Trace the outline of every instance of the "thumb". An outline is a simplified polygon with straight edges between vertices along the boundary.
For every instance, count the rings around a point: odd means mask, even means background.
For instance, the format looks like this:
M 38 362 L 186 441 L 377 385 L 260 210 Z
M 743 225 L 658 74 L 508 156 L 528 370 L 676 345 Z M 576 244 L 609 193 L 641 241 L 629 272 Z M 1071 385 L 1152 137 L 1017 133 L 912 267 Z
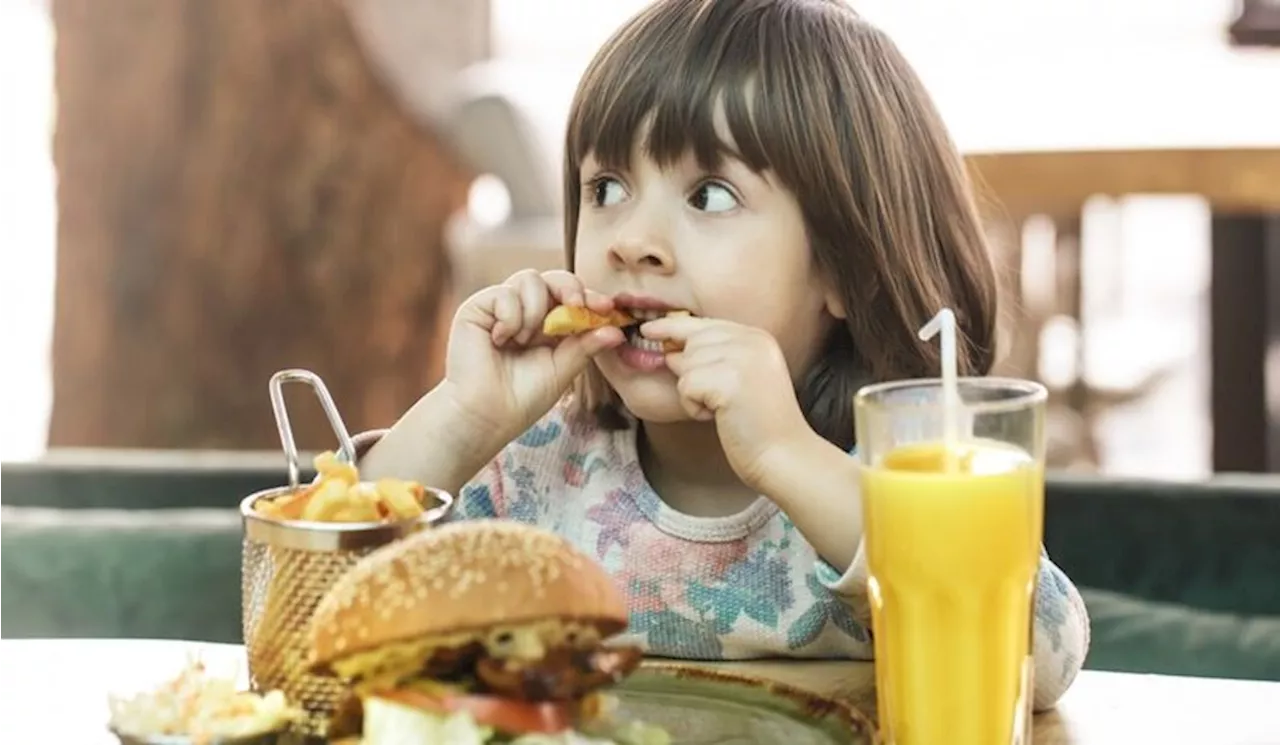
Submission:
M 566 338 L 555 347 L 552 354 L 554 366 L 558 374 L 563 375 L 566 381 L 570 381 L 584 370 L 592 357 L 601 352 L 619 345 L 626 339 L 621 329 L 606 327 L 583 334 Z

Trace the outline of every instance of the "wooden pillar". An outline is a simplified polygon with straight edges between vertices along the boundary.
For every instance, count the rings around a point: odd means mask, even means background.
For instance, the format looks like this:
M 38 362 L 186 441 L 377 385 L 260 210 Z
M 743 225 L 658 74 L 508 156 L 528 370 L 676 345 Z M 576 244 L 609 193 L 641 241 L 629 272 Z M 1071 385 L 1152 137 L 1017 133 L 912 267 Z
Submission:
M 1211 310 L 1213 459 L 1214 471 L 1280 472 L 1280 422 L 1268 412 L 1268 394 L 1274 398 L 1280 391 L 1268 391 L 1267 370 L 1268 347 L 1280 348 L 1280 216 L 1245 216 L 1217 214 L 1212 221 L 1212 271 Z
M 1038 347 L 1038 326 L 1031 317 L 1035 310 L 1028 307 L 1024 291 L 1022 229 L 1025 218 L 1003 214 L 986 220 L 984 228 L 996 268 L 1000 297 L 1000 311 L 997 323 L 997 351 L 992 374 L 1016 377 L 1033 377 L 1036 373 L 1036 351 Z
M 1060 305 L 1060 313 L 1074 320 L 1077 330 L 1075 350 L 1073 350 L 1075 375 L 1066 392 L 1066 402 L 1070 409 L 1084 416 L 1087 422 L 1088 389 L 1085 377 L 1085 332 L 1083 308 L 1082 245 L 1082 214 L 1078 211 L 1071 214 L 1054 216 L 1055 230 L 1057 295 Z
M 443 241 L 444 221 L 462 202 L 469 177 L 434 134 L 400 104 L 370 66 L 339 0 L 264 2 L 260 0 L 54 0 L 58 113 L 54 149 L 58 178 L 59 224 L 50 447 L 277 448 L 265 383 L 274 369 L 307 366 L 326 379 L 352 430 L 388 424 L 440 377 L 443 352 L 442 311 L 449 275 Z M 313 400 L 298 397 L 293 420 L 303 447 L 326 447 L 333 441 Z
M 1228 28 L 1229 37 L 1234 45 L 1257 47 L 1280 47 L 1280 5 L 1274 0 L 1238 0 L 1239 15 L 1234 19 Z

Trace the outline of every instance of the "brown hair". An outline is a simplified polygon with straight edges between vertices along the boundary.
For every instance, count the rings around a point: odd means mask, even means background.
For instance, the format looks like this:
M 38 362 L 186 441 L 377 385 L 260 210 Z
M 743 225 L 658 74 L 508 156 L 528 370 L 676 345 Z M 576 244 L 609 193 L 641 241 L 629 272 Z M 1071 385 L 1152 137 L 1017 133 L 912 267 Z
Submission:
M 645 152 L 661 164 L 672 164 L 690 150 L 705 168 L 714 168 L 726 149 L 714 130 L 714 114 L 722 106 L 738 154 L 753 171 L 770 171 L 799 201 L 815 262 L 843 301 L 848 321 L 837 326 L 797 389 L 802 408 L 816 432 L 845 449 L 854 444 L 852 396 L 865 383 L 939 374 L 937 343 L 917 340 L 916 331 L 944 305 L 954 309 L 961 334 L 959 363 L 962 374 L 979 375 L 989 372 L 995 350 L 996 279 L 963 163 L 921 82 L 890 39 L 837 0 L 661 0 L 639 13 L 612 36 L 588 66 L 572 103 L 565 148 L 565 241 L 568 266 L 573 266 L 581 192 L 580 163 L 591 153 L 608 168 L 626 168 L 636 135 L 648 124 Z M 616 398 L 593 368 L 578 390 L 578 400 L 608 427 L 620 421 Z

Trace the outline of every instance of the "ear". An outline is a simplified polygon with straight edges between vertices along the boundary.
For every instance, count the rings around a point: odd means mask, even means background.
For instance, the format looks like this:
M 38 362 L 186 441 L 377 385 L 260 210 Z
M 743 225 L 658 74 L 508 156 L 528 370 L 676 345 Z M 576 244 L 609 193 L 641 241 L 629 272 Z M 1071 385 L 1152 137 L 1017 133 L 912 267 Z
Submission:
M 835 289 L 831 288 L 824 291 L 824 309 L 833 317 L 840 320 L 846 320 L 848 314 L 841 296 Z

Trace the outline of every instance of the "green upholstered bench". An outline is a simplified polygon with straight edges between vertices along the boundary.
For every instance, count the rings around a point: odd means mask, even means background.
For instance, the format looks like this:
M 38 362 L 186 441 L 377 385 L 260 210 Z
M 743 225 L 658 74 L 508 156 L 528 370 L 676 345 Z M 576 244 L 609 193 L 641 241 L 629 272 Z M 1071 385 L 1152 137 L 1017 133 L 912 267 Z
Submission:
M 0 619 L 0 630 L 6 637 L 41 636 L 148 637 L 238 641 L 240 533 L 236 503 L 249 492 L 280 485 L 285 475 L 278 454 L 119 453 L 59 453 L 38 463 L 3 464 L 0 522 Z M 1089 668 L 1280 680 L 1280 489 L 1273 478 L 1225 477 L 1198 484 L 1114 480 L 1054 474 L 1046 486 L 1046 545 L 1052 557 L 1081 587 L 1093 619 L 1093 646 L 1086 664 Z
M 0 631 L 6 637 L 70 637 L 167 638 L 240 643 L 240 522 L 237 510 L 77 510 L 3 507 L 0 513 Z

